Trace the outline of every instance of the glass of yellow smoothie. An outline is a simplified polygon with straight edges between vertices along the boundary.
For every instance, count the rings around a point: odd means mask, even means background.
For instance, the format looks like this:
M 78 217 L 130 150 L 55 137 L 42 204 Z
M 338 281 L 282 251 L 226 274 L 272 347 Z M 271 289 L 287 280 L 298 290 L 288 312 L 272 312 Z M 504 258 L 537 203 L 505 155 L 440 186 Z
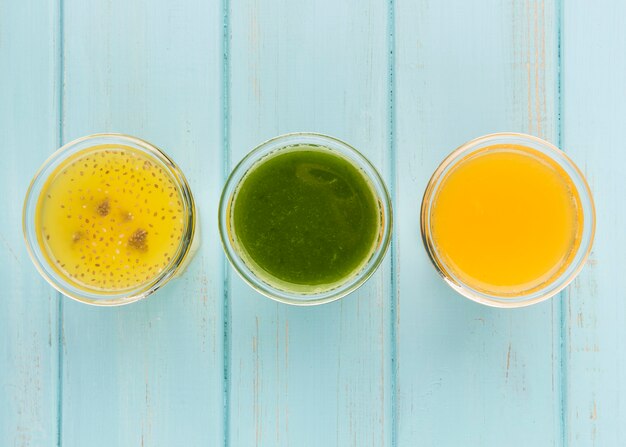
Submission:
M 81 138 L 66 144 L 49 158 L 35 176 L 26 195 L 23 214 L 23 226 L 27 247 L 35 265 L 44 278 L 61 293 L 82 302 L 99 305 L 119 305 L 145 298 L 181 272 L 195 250 L 196 215 L 193 197 L 184 175 L 175 163 L 158 148 L 138 138 L 116 134 L 98 134 Z
M 431 261 L 447 283 L 464 296 L 483 304 L 500 307 L 521 307 L 547 299 L 566 287 L 581 270 L 591 250 L 595 229 L 595 211 L 590 189 L 582 173 L 565 153 L 546 141 L 529 135 L 510 133 L 499 133 L 485 136 L 466 143 L 448 156 L 435 171 L 425 191 L 421 211 L 421 234 Z

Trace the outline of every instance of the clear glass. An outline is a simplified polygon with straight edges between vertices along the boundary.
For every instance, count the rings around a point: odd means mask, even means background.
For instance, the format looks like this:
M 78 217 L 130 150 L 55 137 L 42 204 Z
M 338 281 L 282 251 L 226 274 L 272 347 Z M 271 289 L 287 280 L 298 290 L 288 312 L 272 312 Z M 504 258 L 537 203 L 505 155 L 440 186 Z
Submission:
M 230 175 L 223 189 L 219 209 L 219 226 L 222 243 L 226 254 L 233 267 L 244 280 L 257 291 L 276 301 L 296 305 L 312 305 L 325 303 L 339 299 L 357 289 L 372 275 L 383 260 L 391 239 L 392 223 L 392 212 L 390 196 L 380 175 L 371 163 L 354 148 L 336 138 L 314 133 L 293 133 L 276 137 L 261 144 L 249 153 L 235 168 Z M 373 252 L 363 268 L 330 290 L 311 292 L 301 290 L 295 285 L 284 284 L 279 287 L 259 277 L 246 262 L 238 247 L 236 235 L 232 226 L 232 206 L 240 183 L 248 171 L 279 151 L 288 150 L 296 150 L 299 145 L 312 146 L 327 150 L 342 157 L 360 170 L 369 181 L 378 203 L 381 226 Z
M 118 134 L 95 134 L 77 139 L 63 146 L 49 157 L 34 177 L 26 194 L 23 211 L 23 229 L 26 245 L 32 260 L 41 275 L 57 290 L 67 296 L 81 302 L 94 305 L 109 306 L 127 304 L 145 298 L 153 293 L 182 272 L 197 249 L 198 239 L 196 235 L 196 213 L 194 201 L 189 185 L 179 167 L 162 151 L 146 141 L 130 136 Z M 168 173 L 182 197 L 182 207 L 185 220 L 179 246 L 166 267 L 156 276 L 145 283 L 131 289 L 115 290 L 93 289 L 75 284 L 51 265 L 38 240 L 36 218 L 39 199 L 48 179 L 62 163 L 75 154 L 99 145 L 117 145 L 129 147 L 139 151 Z
M 595 213 L 594 204 L 590 189 L 581 171 L 565 153 L 550 143 L 534 136 L 517 133 L 497 133 L 484 136 L 466 143 L 454 151 L 441 163 L 432 176 L 425 190 L 421 208 L 421 233 L 423 242 L 434 267 L 447 283 L 460 294 L 479 303 L 491 306 L 511 308 L 527 306 L 550 298 L 566 287 L 582 269 L 591 251 L 595 230 Z M 557 278 L 546 283 L 528 293 L 515 296 L 503 296 L 478 290 L 461 281 L 445 263 L 437 251 L 431 232 L 431 222 L 432 206 L 440 186 L 447 173 L 459 162 L 473 152 L 489 147 L 500 145 L 516 145 L 525 146 L 536 150 L 549 157 L 561 166 L 570 177 L 580 197 L 583 219 L 583 225 L 580 243 L 574 255 Z

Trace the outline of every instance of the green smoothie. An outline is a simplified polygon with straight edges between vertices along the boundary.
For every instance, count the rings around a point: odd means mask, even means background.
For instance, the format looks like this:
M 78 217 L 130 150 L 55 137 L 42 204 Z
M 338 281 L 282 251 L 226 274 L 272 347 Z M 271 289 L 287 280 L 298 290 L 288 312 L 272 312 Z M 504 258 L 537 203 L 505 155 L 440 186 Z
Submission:
M 306 145 L 299 145 L 284 149 L 259 161 L 242 179 L 235 193 L 232 206 L 232 227 L 237 245 L 260 276 L 267 280 L 277 279 L 281 282 L 303 286 L 321 286 L 341 283 L 362 268 L 374 252 L 381 227 L 381 214 L 377 198 L 372 186 L 362 170 L 343 157 L 325 148 Z

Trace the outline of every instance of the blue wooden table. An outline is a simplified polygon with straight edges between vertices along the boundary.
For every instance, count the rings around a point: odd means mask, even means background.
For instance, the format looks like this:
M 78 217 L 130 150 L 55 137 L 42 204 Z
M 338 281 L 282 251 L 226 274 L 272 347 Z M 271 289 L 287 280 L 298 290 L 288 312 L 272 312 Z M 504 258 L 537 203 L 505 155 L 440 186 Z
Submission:
M 622 283 L 626 270 L 625 154 L 626 92 L 626 3 L 620 0 L 339 0 L 0 0 L 0 245 L 2 253 L 0 304 L 0 446 L 489 446 L 626 446 L 626 298 Z M 444 156 L 466 140 L 494 131 L 520 131 L 544 137 L 566 150 L 586 174 L 596 199 L 598 223 L 595 247 L 586 268 L 571 286 L 552 300 L 525 309 L 503 310 L 480 306 L 455 294 L 435 275 L 419 239 L 418 208 L 427 179 Z M 65 142 L 95 132 L 121 132 L 139 136 L 165 149 L 183 167 L 195 194 L 201 215 L 202 247 L 185 275 L 148 300 L 120 308 L 95 308 L 61 297 L 40 278 L 29 260 L 21 235 L 21 205 L 29 180 L 48 155 Z M 355 294 L 332 304 L 307 309 L 281 305 L 252 292 L 224 261 L 217 230 L 217 202 L 226 174 L 245 153 L 266 138 L 292 131 L 315 131 L 335 135 L 362 150 L 382 172 L 394 198 L 396 224 L 393 248 L 375 276 Z

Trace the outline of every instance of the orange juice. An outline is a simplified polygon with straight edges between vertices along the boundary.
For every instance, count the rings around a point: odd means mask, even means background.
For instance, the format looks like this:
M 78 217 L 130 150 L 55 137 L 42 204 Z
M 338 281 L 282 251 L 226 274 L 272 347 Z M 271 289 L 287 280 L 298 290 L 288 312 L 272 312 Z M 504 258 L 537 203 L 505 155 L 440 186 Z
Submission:
M 538 289 L 555 280 L 568 266 L 580 243 L 583 220 L 580 197 L 571 178 L 559 164 L 539 151 L 525 146 L 511 144 L 485 147 L 467 155 L 452 166 L 442 179 L 431 206 L 430 229 L 433 243 L 438 256 L 453 276 L 474 289 L 502 296 L 524 295 Z
M 131 147 L 120 145 L 99 145 L 81 151 L 64 160 L 49 177 L 42 189 L 38 202 L 35 220 L 38 242 L 49 262 L 57 272 L 79 287 L 104 291 L 129 289 L 150 282 L 169 266 L 180 246 L 185 224 L 181 193 L 170 174 L 145 153 Z

